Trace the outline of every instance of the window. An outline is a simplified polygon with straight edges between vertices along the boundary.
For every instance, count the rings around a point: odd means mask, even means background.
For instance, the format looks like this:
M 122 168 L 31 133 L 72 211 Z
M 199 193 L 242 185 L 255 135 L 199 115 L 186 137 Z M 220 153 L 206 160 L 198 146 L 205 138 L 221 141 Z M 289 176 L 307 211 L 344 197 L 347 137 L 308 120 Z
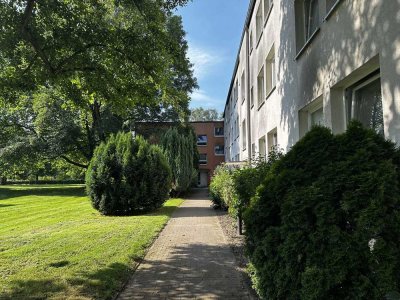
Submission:
M 256 38 L 257 44 L 262 34 L 263 28 L 263 21 L 262 6 L 260 2 L 260 6 L 259 4 L 256 16 Z
M 263 66 L 257 78 L 257 83 L 258 95 L 257 99 L 258 103 L 258 107 L 260 107 L 262 103 L 263 103 L 265 98 L 264 81 L 264 68 Z
M 202 165 L 206 165 L 207 163 L 207 154 L 202 153 L 200 154 L 199 155 L 199 164 Z
M 258 146 L 259 150 L 259 156 L 261 159 L 265 159 L 266 155 L 266 146 L 265 135 L 264 137 L 260 138 L 258 142 L 259 148 Z
M 315 125 L 324 125 L 324 121 L 323 108 L 321 107 L 316 110 L 310 113 L 310 123 L 311 127 Z
M 266 95 L 270 94 L 274 88 L 276 84 L 275 64 L 275 57 L 274 46 L 272 46 L 271 50 L 270 50 L 266 60 Z
M 250 44 L 249 46 L 250 50 L 250 54 L 253 50 L 254 45 L 253 36 L 253 32 L 250 32 L 249 42 Z
M 256 146 L 254 142 L 251 146 L 251 157 L 254 159 L 256 155 Z
M 374 130 L 379 134 L 384 135 L 384 128 L 383 115 L 382 102 L 381 83 L 379 74 L 362 81 L 349 89 L 347 94 L 348 94 L 347 108 L 348 120 L 355 119 L 361 122 L 366 127 L 368 127 Z
M 266 22 L 269 16 L 270 12 L 271 8 L 272 10 L 273 0 L 264 0 L 264 23 Z
M 235 133 L 236 133 L 235 137 L 238 138 L 239 136 L 239 117 L 236 117 L 235 124 Z
M 277 132 L 277 128 L 275 128 L 275 129 L 269 132 L 268 135 L 268 148 L 269 152 L 272 150 L 276 150 L 278 146 L 278 139 Z
M 224 155 L 225 151 L 224 153 L 224 146 L 222 145 L 216 145 L 215 148 L 215 155 L 221 156 L 219 155 Z
M 336 7 L 336 5 L 341 1 L 339 0 L 326 0 L 326 12 L 327 14 Z
M 245 100 L 245 73 L 244 70 L 241 76 L 241 94 L 242 104 Z
M 234 101 L 234 106 L 236 106 L 238 99 L 238 82 L 237 79 L 234 87 L 233 95 Z
M 235 157 L 235 161 L 238 162 L 240 161 L 240 157 L 238 153 Z
M 250 101 L 251 109 L 254 105 L 254 89 L 255 88 L 251 87 L 250 94 Z
M 207 135 L 198 135 L 197 138 L 197 145 L 200 146 L 206 146 L 207 144 Z
M 299 123 L 300 137 L 302 137 L 315 125 L 319 125 L 324 126 L 324 120 L 323 101 L 323 97 L 321 96 L 309 103 L 306 107 L 299 111 Z
M 215 127 L 214 130 L 214 135 L 217 136 L 224 136 L 224 127 Z
M 247 140 L 246 124 L 246 120 L 243 120 L 242 123 L 242 149 L 245 150 L 246 150 Z
M 320 22 L 319 17 L 319 0 L 296 0 L 295 5 L 296 29 L 296 41 L 297 51 L 300 51 L 307 42 L 313 35 L 319 27 Z

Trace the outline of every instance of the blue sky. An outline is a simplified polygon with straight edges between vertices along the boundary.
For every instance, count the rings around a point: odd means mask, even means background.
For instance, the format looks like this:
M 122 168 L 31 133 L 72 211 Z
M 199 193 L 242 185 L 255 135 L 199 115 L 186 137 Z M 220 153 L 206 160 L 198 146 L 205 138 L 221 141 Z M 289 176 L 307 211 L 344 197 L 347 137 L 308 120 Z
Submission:
M 178 9 L 177 14 L 182 16 L 189 46 L 189 56 L 194 66 L 194 71 L 199 83 L 199 89 L 192 94 L 191 108 L 199 107 L 210 108 L 216 108 L 219 112 L 223 111 L 232 75 L 249 2 L 249 0 L 194 0 L 185 7 Z

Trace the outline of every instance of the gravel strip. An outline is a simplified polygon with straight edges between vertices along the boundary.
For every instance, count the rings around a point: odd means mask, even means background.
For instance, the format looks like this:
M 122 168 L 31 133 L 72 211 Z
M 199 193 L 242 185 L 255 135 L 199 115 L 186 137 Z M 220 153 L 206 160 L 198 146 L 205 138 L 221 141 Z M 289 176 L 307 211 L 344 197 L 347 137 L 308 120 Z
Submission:
M 245 254 L 245 235 L 240 236 L 237 232 L 237 224 L 235 220 L 231 217 L 229 215 L 226 211 L 220 209 L 216 209 L 216 213 L 224 233 L 225 234 L 236 259 L 238 266 L 242 272 L 245 278 L 245 281 L 249 288 L 251 292 L 254 299 L 259 299 L 255 291 L 253 290 L 251 280 L 246 271 L 248 260 Z

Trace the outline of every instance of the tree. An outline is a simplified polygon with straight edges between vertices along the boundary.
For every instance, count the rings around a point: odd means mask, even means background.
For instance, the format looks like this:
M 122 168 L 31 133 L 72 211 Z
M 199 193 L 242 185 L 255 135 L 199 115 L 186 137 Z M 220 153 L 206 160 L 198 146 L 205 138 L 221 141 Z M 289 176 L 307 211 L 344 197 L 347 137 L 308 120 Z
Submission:
M 172 187 L 175 193 L 178 194 L 185 193 L 189 188 L 196 173 L 195 168 L 195 159 L 197 151 L 194 132 L 191 128 L 182 128 L 180 131 L 177 127 L 173 127 L 166 131 L 162 139 L 161 144 L 172 172 Z
M 200 108 L 196 108 L 191 110 L 190 121 L 213 121 L 220 120 L 223 118 L 222 117 L 218 112 L 216 109 L 205 109 L 201 107 Z
M 77 0 L 49 1 L 21 0 L 17 1 L 4 1 L 0 3 L 0 100 L 1 107 L 0 129 L 8 129 L 0 133 L 4 138 L 0 145 L 0 160 L 7 159 L 3 154 L 24 153 L 31 157 L 35 155 L 52 160 L 60 158 L 74 165 L 86 168 L 97 146 L 111 134 L 121 130 L 129 130 L 131 122 L 138 118 L 136 112 L 142 110 L 161 114 L 168 110 L 173 112 L 174 118 L 184 119 L 188 114 L 188 96 L 196 86 L 191 64 L 187 58 L 187 46 L 181 20 L 169 11 L 177 5 L 183 5 L 188 1 L 151 1 L 147 0 L 125 1 L 105 1 Z

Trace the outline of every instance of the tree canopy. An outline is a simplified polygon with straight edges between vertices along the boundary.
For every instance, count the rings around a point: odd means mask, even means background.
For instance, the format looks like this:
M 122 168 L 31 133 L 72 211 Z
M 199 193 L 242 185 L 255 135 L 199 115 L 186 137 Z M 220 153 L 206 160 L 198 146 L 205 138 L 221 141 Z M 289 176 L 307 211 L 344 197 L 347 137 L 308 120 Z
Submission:
M 191 110 L 190 121 L 213 121 L 220 120 L 222 119 L 222 115 L 215 109 L 205 109 L 201 107 L 199 107 Z
M 129 130 L 133 121 L 156 117 L 163 118 L 185 119 L 189 114 L 189 95 L 197 85 L 187 53 L 188 46 L 180 17 L 173 15 L 172 10 L 178 5 L 185 5 L 187 1 L 137 0 L 131 1 L 55 0 L 9 0 L 0 2 L 0 106 L 0 160 L 17 161 L 19 157 L 51 159 L 61 158 L 77 166 L 87 167 L 96 146 L 111 134 L 121 130 Z

